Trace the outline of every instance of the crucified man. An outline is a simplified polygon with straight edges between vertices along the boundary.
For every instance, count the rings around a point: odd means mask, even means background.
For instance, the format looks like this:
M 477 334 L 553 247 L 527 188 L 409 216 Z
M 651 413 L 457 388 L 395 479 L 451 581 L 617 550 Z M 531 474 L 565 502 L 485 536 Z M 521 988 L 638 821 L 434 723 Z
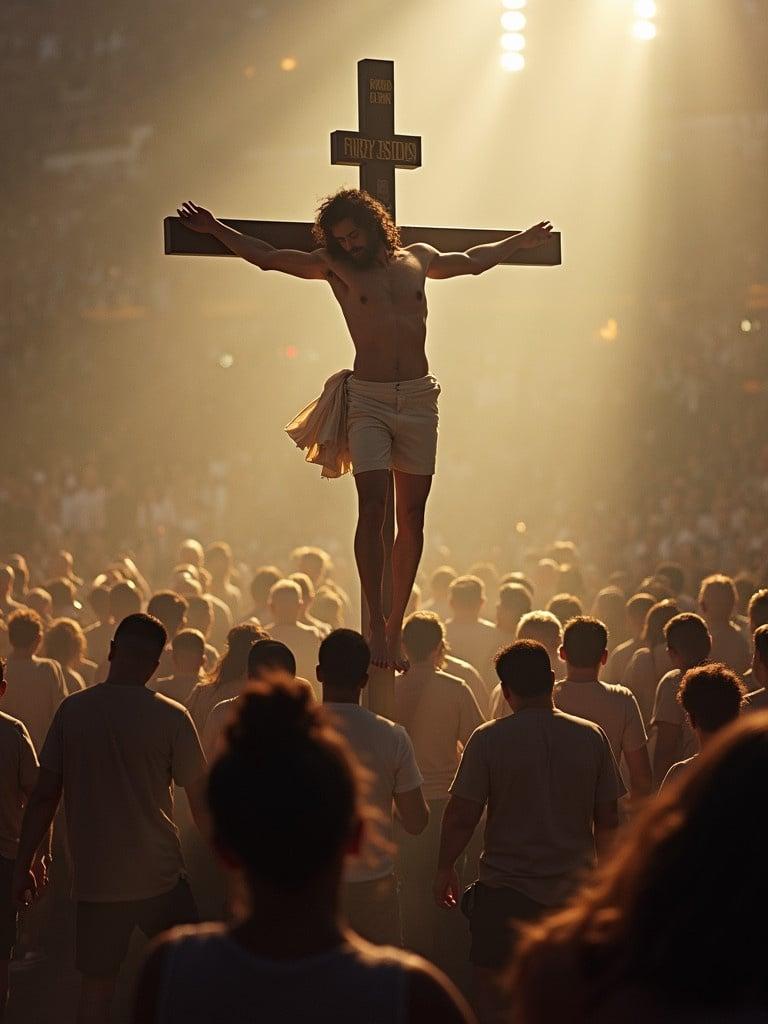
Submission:
M 427 308 L 424 280 L 480 274 L 502 262 L 518 249 L 539 247 L 554 230 L 548 220 L 500 241 L 475 246 L 464 252 L 444 253 L 423 242 L 402 247 L 398 230 L 385 207 L 363 190 L 345 189 L 326 199 L 318 209 L 313 232 L 319 247 L 311 252 L 280 249 L 224 225 L 206 209 L 187 201 L 177 211 L 184 224 L 193 230 L 213 235 L 234 253 L 263 270 L 276 270 L 299 278 L 326 280 L 340 305 L 356 351 L 352 374 L 346 379 L 347 439 L 358 496 L 359 512 L 354 549 L 363 592 L 369 611 L 369 638 L 373 665 L 404 671 L 408 666 L 401 650 L 402 624 L 422 553 L 425 508 L 435 470 L 440 386 L 429 372 L 425 351 Z M 382 536 L 390 470 L 394 471 L 396 532 L 392 556 L 392 605 L 385 618 L 382 595 L 385 550 Z

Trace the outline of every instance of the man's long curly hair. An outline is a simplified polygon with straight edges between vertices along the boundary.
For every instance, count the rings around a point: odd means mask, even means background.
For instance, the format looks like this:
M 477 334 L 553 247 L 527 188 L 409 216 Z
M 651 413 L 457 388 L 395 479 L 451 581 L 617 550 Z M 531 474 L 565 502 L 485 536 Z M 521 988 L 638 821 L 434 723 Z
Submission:
M 367 232 L 370 238 L 381 242 L 390 256 L 402 244 L 399 231 L 385 206 L 368 193 L 357 189 L 343 189 L 333 195 L 326 197 L 318 208 L 313 229 L 313 237 L 318 245 L 326 248 L 331 255 L 344 256 L 343 249 L 333 235 L 332 226 L 349 217 L 360 228 Z

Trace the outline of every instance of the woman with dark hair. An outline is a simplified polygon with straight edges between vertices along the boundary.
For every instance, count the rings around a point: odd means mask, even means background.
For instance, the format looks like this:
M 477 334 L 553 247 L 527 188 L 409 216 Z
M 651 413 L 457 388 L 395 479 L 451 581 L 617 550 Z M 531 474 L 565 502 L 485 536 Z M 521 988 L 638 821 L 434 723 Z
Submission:
M 517 956 L 512 978 L 513 1020 L 519 1024 L 605 1024 L 659 1021 L 757 1024 L 768 1020 L 768 978 L 765 931 L 768 897 L 764 844 L 754 834 L 756 812 L 768 805 L 768 713 L 760 713 L 727 728 L 699 757 L 688 775 L 649 805 L 626 834 L 613 856 L 567 908 L 530 928 Z
M 253 644 L 259 640 L 269 638 L 269 633 L 252 623 L 243 623 L 232 628 L 227 635 L 227 647 L 214 670 L 210 679 L 195 685 L 191 692 L 186 705 L 201 736 L 208 716 L 214 706 L 222 701 L 239 696 L 247 684 L 248 655 Z
M 305 690 L 289 683 L 257 684 L 240 697 L 238 716 L 228 730 L 228 747 L 210 770 L 208 793 L 214 842 L 221 861 L 246 884 L 249 908 L 240 922 L 232 926 L 214 925 L 177 929 L 163 937 L 148 958 L 138 987 L 134 1024 L 193 1024 L 213 1021 L 351 1024 L 468 1022 L 472 1015 L 447 980 L 423 960 L 390 947 L 373 947 L 345 928 L 338 917 L 339 890 L 345 855 L 359 851 L 363 827 L 357 764 L 347 745 Z

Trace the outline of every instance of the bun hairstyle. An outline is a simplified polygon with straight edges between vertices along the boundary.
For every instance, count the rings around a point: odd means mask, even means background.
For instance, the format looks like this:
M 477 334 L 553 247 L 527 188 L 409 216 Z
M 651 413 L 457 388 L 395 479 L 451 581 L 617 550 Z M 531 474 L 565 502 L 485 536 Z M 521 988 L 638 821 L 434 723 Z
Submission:
M 271 684 L 254 683 L 239 697 L 237 716 L 227 731 L 227 749 L 211 766 L 208 782 L 208 798 L 217 842 L 239 859 L 249 877 L 282 889 L 301 888 L 336 861 L 358 818 L 359 787 L 356 763 L 343 738 L 331 727 L 321 706 L 314 704 L 307 690 L 289 681 Z

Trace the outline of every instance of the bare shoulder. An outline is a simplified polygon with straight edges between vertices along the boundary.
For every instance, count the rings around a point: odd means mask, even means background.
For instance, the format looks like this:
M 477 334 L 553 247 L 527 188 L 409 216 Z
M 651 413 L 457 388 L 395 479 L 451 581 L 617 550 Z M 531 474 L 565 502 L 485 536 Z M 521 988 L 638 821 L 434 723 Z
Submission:
M 425 242 L 417 242 L 405 247 L 401 251 L 407 253 L 415 257 L 426 267 L 439 252 L 435 247 Z

